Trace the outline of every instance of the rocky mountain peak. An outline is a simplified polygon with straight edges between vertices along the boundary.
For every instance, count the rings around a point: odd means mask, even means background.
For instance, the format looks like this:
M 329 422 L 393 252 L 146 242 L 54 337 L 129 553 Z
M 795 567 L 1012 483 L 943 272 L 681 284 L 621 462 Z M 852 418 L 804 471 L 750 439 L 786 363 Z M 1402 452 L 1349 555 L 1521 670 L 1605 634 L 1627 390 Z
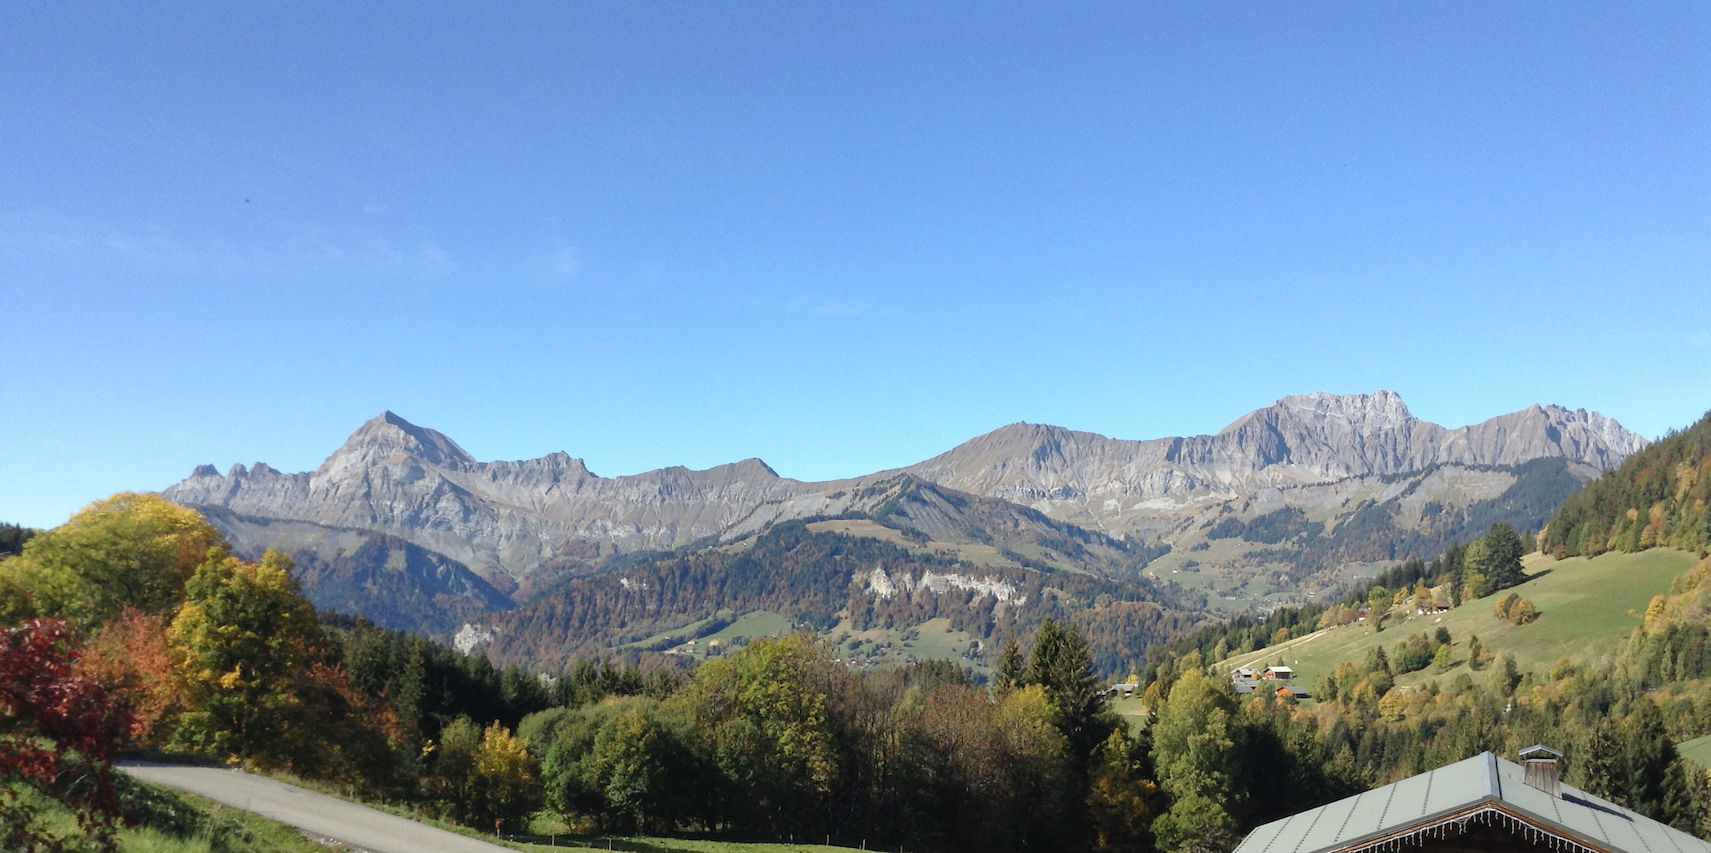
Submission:
M 1326 392 L 1286 396 L 1268 406 L 1243 416 L 1220 431 L 1219 435 L 1233 434 L 1253 422 L 1272 424 L 1286 423 L 1306 425 L 1345 424 L 1350 430 L 1360 433 L 1376 433 L 1404 428 L 1416 421 L 1401 396 L 1394 391 L 1380 390 L 1371 394 L 1337 394 Z
M 362 424 L 331 457 L 327 459 L 315 474 L 322 476 L 383 464 L 403 456 L 436 467 L 457 470 L 473 467 L 476 463 L 472 457 L 448 437 L 434 430 L 417 426 L 389 410 Z
M 778 479 L 779 475 L 771 466 L 757 457 L 750 457 L 732 464 L 733 472 L 739 476 L 748 477 L 757 477 L 763 479 Z
M 1008 458 L 1027 459 L 1034 465 L 1043 465 L 1064 455 L 1066 449 L 1088 439 L 1104 440 L 1102 436 L 1074 431 L 1061 426 L 1018 422 L 1004 426 L 964 443 L 956 451 L 981 455 L 995 455 Z
M 555 451 L 540 459 L 540 463 L 551 469 L 579 473 L 586 476 L 594 476 L 587 467 L 585 461 L 579 457 L 572 457 L 564 451 Z M 519 464 L 527 464 L 526 460 Z

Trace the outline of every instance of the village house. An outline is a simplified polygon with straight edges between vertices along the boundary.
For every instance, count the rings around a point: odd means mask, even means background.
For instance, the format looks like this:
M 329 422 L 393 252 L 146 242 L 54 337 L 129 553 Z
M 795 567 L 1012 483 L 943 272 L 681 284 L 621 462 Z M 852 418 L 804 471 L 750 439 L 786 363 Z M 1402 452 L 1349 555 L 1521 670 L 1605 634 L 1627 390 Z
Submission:
M 1488 851 L 1560 851 L 1564 853 L 1711 853 L 1711 844 L 1561 782 L 1557 770 L 1558 751 L 1539 745 L 1520 751 L 1525 767 L 1488 752 L 1258 827 L 1239 844 L 1234 853 L 1364 853 L 1382 851 L 1437 853 L 1484 853 Z
M 1252 694 L 1256 690 L 1258 675 L 1257 671 L 1249 667 L 1241 666 L 1232 670 L 1231 678 L 1235 693 L 1242 695 Z
M 1289 680 L 1294 678 L 1294 672 L 1290 667 L 1278 665 L 1268 667 L 1262 671 L 1260 677 L 1269 680 Z

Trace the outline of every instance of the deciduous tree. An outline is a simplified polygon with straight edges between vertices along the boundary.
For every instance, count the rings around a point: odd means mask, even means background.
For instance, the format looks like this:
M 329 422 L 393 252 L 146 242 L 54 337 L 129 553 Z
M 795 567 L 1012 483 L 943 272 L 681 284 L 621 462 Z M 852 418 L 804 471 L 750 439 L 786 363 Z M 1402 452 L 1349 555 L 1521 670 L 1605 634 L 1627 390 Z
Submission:
M 197 567 L 215 554 L 224 556 L 228 550 L 222 535 L 196 512 L 148 494 L 122 493 L 84 508 L 63 525 L 32 538 L 24 544 L 22 555 L 4 562 L 4 572 L 30 592 L 34 608 L 40 615 L 66 619 L 76 632 L 89 632 L 116 616 L 124 605 L 146 612 L 172 612 L 183 598 L 185 585 Z
M 746 792 L 746 798 L 740 805 L 777 831 L 812 827 L 825 806 L 838 770 L 838 755 L 829 720 L 826 687 L 830 661 L 807 635 L 797 634 L 775 640 L 759 639 L 732 656 L 702 664 L 689 688 L 674 698 L 680 711 L 704 736 L 700 745 L 730 784 Z
M 92 638 L 85 648 L 79 663 L 80 670 L 94 678 L 125 699 L 132 712 L 131 742 L 146 746 L 158 746 L 157 733 L 167 731 L 178 707 L 178 698 L 172 678 L 172 654 L 167 640 L 168 614 L 142 612 L 127 605 Z
M 112 850 L 112 829 L 118 811 L 111 766 L 119 745 L 131 726 L 130 711 L 95 679 L 78 672 L 67 625 L 61 620 L 35 619 L 13 628 L 0 628 L 0 850 L 54 850 L 58 833 L 38 823 L 13 785 L 30 786 L 69 806 L 95 845 Z
M 1233 748 L 1234 702 L 1224 687 L 1207 679 L 1197 670 L 1185 671 L 1169 694 L 1152 729 L 1154 764 L 1160 787 L 1171 796 L 1171 806 L 1153 825 L 1160 844 L 1171 850 L 1212 850 L 1227 846 L 1237 825 L 1233 814 L 1240 811 L 1245 792 L 1236 790 L 1236 755 Z
M 185 706 L 173 738 L 174 745 L 224 759 L 249 759 L 265 766 L 291 766 L 294 751 L 311 745 L 289 743 L 286 734 L 301 713 L 301 702 L 293 688 L 296 675 L 316 659 L 323 639 L 312 608 L 290 573 L 290 558 L 270 549 L 260 563 L 247 563 L 229 555 L 215 555 L 198 567 L 186 588 L 186 601 L 169 629 L 175 685 Z

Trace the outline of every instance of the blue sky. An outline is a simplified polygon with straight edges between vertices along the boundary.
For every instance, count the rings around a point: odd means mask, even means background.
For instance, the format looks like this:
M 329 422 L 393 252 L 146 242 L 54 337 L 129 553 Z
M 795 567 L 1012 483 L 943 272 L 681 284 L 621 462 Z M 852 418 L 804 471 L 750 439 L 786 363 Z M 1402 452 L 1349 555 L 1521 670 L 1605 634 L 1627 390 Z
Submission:
M 479 459 L 528 458 L 563 449 L 606 476 L 760 456 L 785 476 L 820 480 L 912 463 L 1010 421 L 1048 422 L 1130 439 L 1208 432 L 1287 393 L 1399 391 L 1418 417 L 1457 427 L 1542 401 L 1598 410 L 1651 437 L 1692 422 L 1711 402 L 1711 7 L 1703 3 L 1111 4 L 908 3 L 78 4 L 0 3 L 0 368 L 0 520 L 47 527 L 116 490 L 165 488 L 202 462 L 311 470 L 362 422 L 386 408 L 450 435 Z

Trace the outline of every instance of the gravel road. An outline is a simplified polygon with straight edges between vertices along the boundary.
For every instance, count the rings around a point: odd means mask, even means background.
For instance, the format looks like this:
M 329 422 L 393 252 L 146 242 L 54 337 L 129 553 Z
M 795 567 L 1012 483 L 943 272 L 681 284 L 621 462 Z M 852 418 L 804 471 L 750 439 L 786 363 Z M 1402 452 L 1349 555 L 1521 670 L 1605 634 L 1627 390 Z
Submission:
M 138 762 L 121 762 L 120 769 L 139 779 L 190 792 L 294 826 L 314 837 L 335 840 L 371 853 L 517 853 L 514 849 L 463 836 L 281 782 L 231 769 Z

